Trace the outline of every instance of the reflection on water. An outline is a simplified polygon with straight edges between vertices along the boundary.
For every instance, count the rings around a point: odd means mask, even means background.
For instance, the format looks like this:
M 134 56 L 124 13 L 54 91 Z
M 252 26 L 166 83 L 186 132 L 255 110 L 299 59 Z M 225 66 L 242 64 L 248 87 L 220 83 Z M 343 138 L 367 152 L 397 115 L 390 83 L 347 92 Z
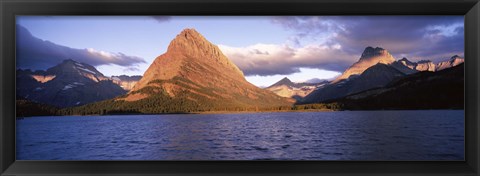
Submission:
M 99 116 L 37 117 L 17 120 L 17 159 L 22 160 L 265 160 L 269 159 L 280 160 L 464 160 L 464 111 L 446 110 L 436 110 L 434 111 L 362 111 L 316 112 L 264 113 L 240 114 L 203 114 L 157 115 Z

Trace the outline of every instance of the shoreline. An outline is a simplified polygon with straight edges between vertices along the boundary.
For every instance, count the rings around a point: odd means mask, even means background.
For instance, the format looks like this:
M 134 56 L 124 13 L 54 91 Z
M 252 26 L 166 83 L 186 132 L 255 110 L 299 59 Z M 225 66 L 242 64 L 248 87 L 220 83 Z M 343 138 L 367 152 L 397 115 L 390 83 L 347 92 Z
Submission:
M 265 111 L 208 111 L 200 112 L 178 113 L 161 113 L 155 114 L 141 113 L 119 114 L 95 114 L 83 115 L 79 114 L 69 115 L 50 115 L 34 116 L 14 117 L 18 120 L 19 119 L 29 118 L 42 117 L 53 117 L 74 116 L 79 116 L 83 117 L 94 116 L 111 116 L 134 115 L 169 115 L 192 114 L 246 114 L 269 113 L 277 113 L 300 112 L 328 112 L 351 111 L 422 111 L 449 110 L 461 110 L 465 111 L 465 109 L 390 109 L 368 110 L 343 110 L 321 109 L 309 109 L 307 110 L 287 110 Z
M 326 112 L 343 111 L 341 110 L 322 109 L 312 109 L 308 110 L 285 110 L 267 111 L 214 111 L 196 112 L 191 114 L 239 114 L 256 113 L 268 113 L 277 112 L 281 113 L 288 112 Z

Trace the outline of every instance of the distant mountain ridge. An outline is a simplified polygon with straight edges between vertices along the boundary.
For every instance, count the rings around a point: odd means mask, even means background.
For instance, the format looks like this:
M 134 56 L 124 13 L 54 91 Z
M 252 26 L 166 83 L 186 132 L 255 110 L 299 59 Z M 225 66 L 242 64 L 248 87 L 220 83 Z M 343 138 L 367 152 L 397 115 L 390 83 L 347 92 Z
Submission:
M 453 55 L 450 59 L 443 61 L 440 62 L 436 64 L 429 60 L 421 60 L 417 62 L 412 62 L 410 61 L 406 58 L 405 57 L 400 60 L 395 62 L 401 64 L 410 69 L 416 71 L 431 71 L 429 72 L 439 71 L 444 69 L 453 67 L 461 64 L 464 63 L 464 59 L 457 55 Z
M 450 60 L 441 62 L 436 65 L 436 71 L 440 71 L 445 69 L 457 66 L 463 63 L 464 63 L 464 58 L 459 57 L 458 55 L 455 55 L 451 57 Z
M 426 71 L 431 72 L 439 71 L 443 69 L 454 67 L 464 62 L 463 58 L 456 56 L 453 57 L 449 60 L 435 65 L 432 61 L 424 60 L 417 62 L 412 62 L 405 58 L 395 61 L 389 52 L 382 48 L 367 47 L 362 54 L 358 62 L 355 63 L 350 67 L 340 76 L 333 81 L 333 82 L 318 89 L 309 94 L 298 102 L 299 104 L 318 103 L 340 98 L 366 90 L 376 88 L 380 88 L 387 85 L 392 81 L 408 75 Z
M 462 62 L 461 64 L 435 72 L 420 72 L 397 79 L 391 82 L 385 86 L 380 88 L 370 89 L 335 100 L 330 100 L 333 102 L 341 103 L 345 109 L 355 110 L 386 109 L 464 109 L 464 65 Z
M 265 89 L 273 92 L 278 95 L 282 97 L 293 98 L 297 100 L 297 101 L 301 99 L 309 94 L 317 88 L 327 84 L 330 82 L 325 80 L 317 83 L 310 83 L 306 82 L 302 83 L 295 83 L 286 77 L 266 88 Z
M 65 107 L 78 106 L 115 97 L 127 93 L 122 88 L 112 82 L 109 78 L 105 76 L 94 67 L 84 63 L 80 63 L 70 59 L 68 59 L 59 64 L 44 71 L 17 70 L 17 96 L 35 102 L 42 103 L 58 107 Z
M 124 75 L 120 75 L 118 76 L 111 76 L 111 78 L 110 78 L 113 82 L 121 87 L 125 90 L 129 91 L 129 90 L 133 89 L 133 88 L 138 81 L 143 77 L 139 75 L 130 76 Z
M 267 87 L 268 88 L 279 86 L 286 85 L 284 86 L 289 86 L 293 87 L 296 86 L 295 83 L 294 83 L 289 79 L 286 77 L 283 78 L 277 82 Z

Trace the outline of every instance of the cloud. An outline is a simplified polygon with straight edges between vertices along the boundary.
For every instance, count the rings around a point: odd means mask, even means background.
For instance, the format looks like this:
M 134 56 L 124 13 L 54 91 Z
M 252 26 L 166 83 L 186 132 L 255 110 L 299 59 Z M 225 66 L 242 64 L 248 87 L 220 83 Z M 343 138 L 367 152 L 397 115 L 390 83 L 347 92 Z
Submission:
M 49 41 L 45 41 L 35 37 L 25 28 L 17 24 L 16 56 L 17 66 L 19 68 L 27 68 L 37 70 L 41 69 L 44 70 L 57 64 L 66 59 L 72 59 L 95 66 L 112 64 L 127 67 L 135 66 L 142 63 L 146 63 L 144 59 L 134 56 L 129 56 L 123 53 L 115 53 L 96 50 L 91 48 L 85 49 L 76 49 L 56 44 Z
M 297 41 L 310 42 L 318 42 L 327 45 L 340 45 L 345 53 L 360 55 L 363 50 L 366 46 L 377 46 L 382 47 L 388 50 L 396 57 L 405 56 L 420 59 L 429 59 L 435 61 L 450 57 L 452 53 L 460 54 L 464 53 L 463 16 L 320 16 L 318 17 L 309 16 L 305 17 L 273 17 L 271 21 L 275 24 L 279 25 L 293 32 L 293 34 L 290 38 L 293 43 L 300 43 Z
M 163 23 L 171 20 L 171 16 L 151 16 L 151 18 L 152 18 L 158 22 L 161 23 Z
M 128 67 L 122 70 L 125 72 L 137 72 L 141 71 L 139 68 L 135 67 Z
M 271 22 L 293 32 L 293 33 L 284 44 L 259 44 L 243 47 L 235 47 L 219 45 L 223 53 L 235 63 L 248 76 L 254 76 L 285 75 L 300 72 L 300 68 L 313 68 L 339 72 L 343 71 L 359 59 L 366 46 L 383 47 L 398 59 L 405 56 L 414 61 L 427 59 L 436 62 L 445 60 L 456 54 L 463 55 L 464 50 L 463 17 L 459 16 L 298 16 L 296 17 L 272 17 Z
M 219 45 L 219 47 L 226 56 L 230 59 L 243 71 L 246 76 L 252 76 L 257 75 L 261 76 L 276 75 L 285 75 L 300 72 L 300 68 L 312 68 L 342 72 L 351 64 L 350 61 L 357 56 L 343 52 L 339 46 L 308 45 L 300 48 L 295 48 L 285 44 L 284 45 L 264 44 L 256 44 L 245 47 L 232 47 L 223 45 Z

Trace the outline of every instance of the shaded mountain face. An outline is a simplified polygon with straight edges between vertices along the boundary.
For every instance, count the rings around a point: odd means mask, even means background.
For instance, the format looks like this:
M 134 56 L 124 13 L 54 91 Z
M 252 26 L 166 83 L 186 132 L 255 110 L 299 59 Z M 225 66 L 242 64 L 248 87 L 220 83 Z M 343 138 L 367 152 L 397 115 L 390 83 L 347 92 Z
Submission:
M 72 79 L 88 79 L 95 82 L 98 82 L 110 79 L 106 77 L 101 73 L 94 67 L 90 65 L 82 63 L 80 63 L 70 59 L 68 59 L 57 65 L 48 69 L 47 69 L 46 73 L 49 75 L 58 75 L 56 76 L 65 80 L 68 79 L 68 81 L 76 81 Z
M 303 104 L 324 102 L 328 100 L 340 98 L 351 94 L 370 89 L 384 86 L 394 79 L 417 72 L 410 67 L 414 67 L 414 63 L 410 62 L 406 58 L 396 61 L 388 51 L 382 48 L 376 47 L 377 48 L 367 47 L 362 54 L 359 60 L 351 66 L 341 75 L 329 84 L 316 89 L 298 102 L 298 104 Z
M 382 87 L 386 85 L 393 80 L 402 77 L 406 75 L 406 74 L 398 70 L 391 65 L 377 63 L 377 64 L 368 68 L 358 76 L 351 76 L 349 79 L 340 81 L 340 82 L 329 84 L 317 89 L 308 95 L 298 103 L 301 104 L 315 103 L 324 102 L 328 100 L 336 99 L 352 94 L 360 92 L 366 90 L 374 88 Z
M 409 74 L 417 73 L 420 70 L 417 70 L 418 63 L 412 62 L 406 58 L 405 57 L 401 59 L 390 64 L 392 66 L 403 73 L 408 75 Z
M 125 91 L 106 77 L 92 66 L 84 63 L 80 63 L 70 59 L 44 71 L 17 70 L 17 96 L 35 102 L 42 103 L 58 107 L 67 107 L 83 105 L 85 104 L 112 98 L 126 93 Z
M 348 79 L 342 79 L 336 82 L 333 82 L 314 91 L 298 102 L 300 104 L 324 102 L 328 102 L 371 89 L 377 89 L 385 86 L 389 84 L 393 81 L 404 77 L 408 75 L 416 75 L 420 72 L 432 72 L 441 71 L 442 69 L 451 68 L 463 63 L 464 59 L 454 55 L 450 60 L 435 65 L 432 61 L 424 60 L 417 62 L 410 62 L 407 58 L 403 58 L 397 61 L 391 62 L 391 59 L 387 59 L 388 62 L 380 61 L 375 65 L 367 68 L 359 75 L 354 74 L 349 76 Z M 362 58 L 357 62 L 352 65 L 349 69 L 356 67 L 363 61 L 361 60 L 372 56 L 371 48 L 367 50 L 362 54 Z M 375 56 L 382 54 L 373 54 Z M 347 70 L 344 74 L 348 72 L 348 68 Z M 388 54 L 383 54 L 384 55 L 388 56 Z
M 312 92 L 316 89 L 325 85 L 329 83 L 329 82 L 324 80 L 317 83 L 295 83 L 291 81 L 286 77 L 266 88 L 264 89 L 271 91 L 276 94 L 282 97 L 293 98 L 297 100 L 297 101 L 300 100 Z
M 359 60 L 351 66 L 341 75 L 335 79 L 332 83 L 336 83 L 349 78 L 352 76 L 360 75 L 361 74 L 367 69 L 372 66 L 376 65 L 377 63 L 388 64 L 395 62 L 395 60 L 390 53 L 386 50 L 382 48 L 377 47 L 375 48 L 369 46 L 369 47 L 365 48 Z
M 208 41 L 200 34 L 193 29 L 185 29 L 172 41 L 168 47 L 167 52 L 157 57 L 131 91 L 125 96 L 115 100 L 135 104 L 135 109 L 141 109 L 145 112 L 170 112 L 174 110 L 165 108 L 177 103 L 184 105 L 177 106 L 175 111 L 185 111 L 206 110 L 213 109 L 218 110 L 236 107 L 268 107 L 290 105 L 292 104 L 292 100 L 280 97 L 269 91 L 261 89 L 246 81 L 242 72 L 239 68 L 224 55 L 219 48 Z M 155 102 L 154 107 L 147 109 L 147 102 Z
M 405 66 L 411 69 L 416 69 L 414 68 L 418 65 L 416 63 L 412 62 L 406 58 L 404 57 L 398 61 L 396 62 L 400 63 Z
M 436 72 L 420 72 L 403 77 L 393 81 L 384 87 L 364 91 L 339 99 L 333 101 L 343 104 L 343 108 L 353 110 L 360 109 L 364 110 L 373 109 L 464 109 L 464 64 L 459 64 L 459 65 L 441 70 Z
M 110 78 L 113 82 L 114 83 L 118 85 L 124 89 L 124 90 L 128 91 L 132 89 L 133 89 L 134 85 L 143 77 L 138 75 L 134 76 L 121 75 L 119 76 L 113 76 Z

